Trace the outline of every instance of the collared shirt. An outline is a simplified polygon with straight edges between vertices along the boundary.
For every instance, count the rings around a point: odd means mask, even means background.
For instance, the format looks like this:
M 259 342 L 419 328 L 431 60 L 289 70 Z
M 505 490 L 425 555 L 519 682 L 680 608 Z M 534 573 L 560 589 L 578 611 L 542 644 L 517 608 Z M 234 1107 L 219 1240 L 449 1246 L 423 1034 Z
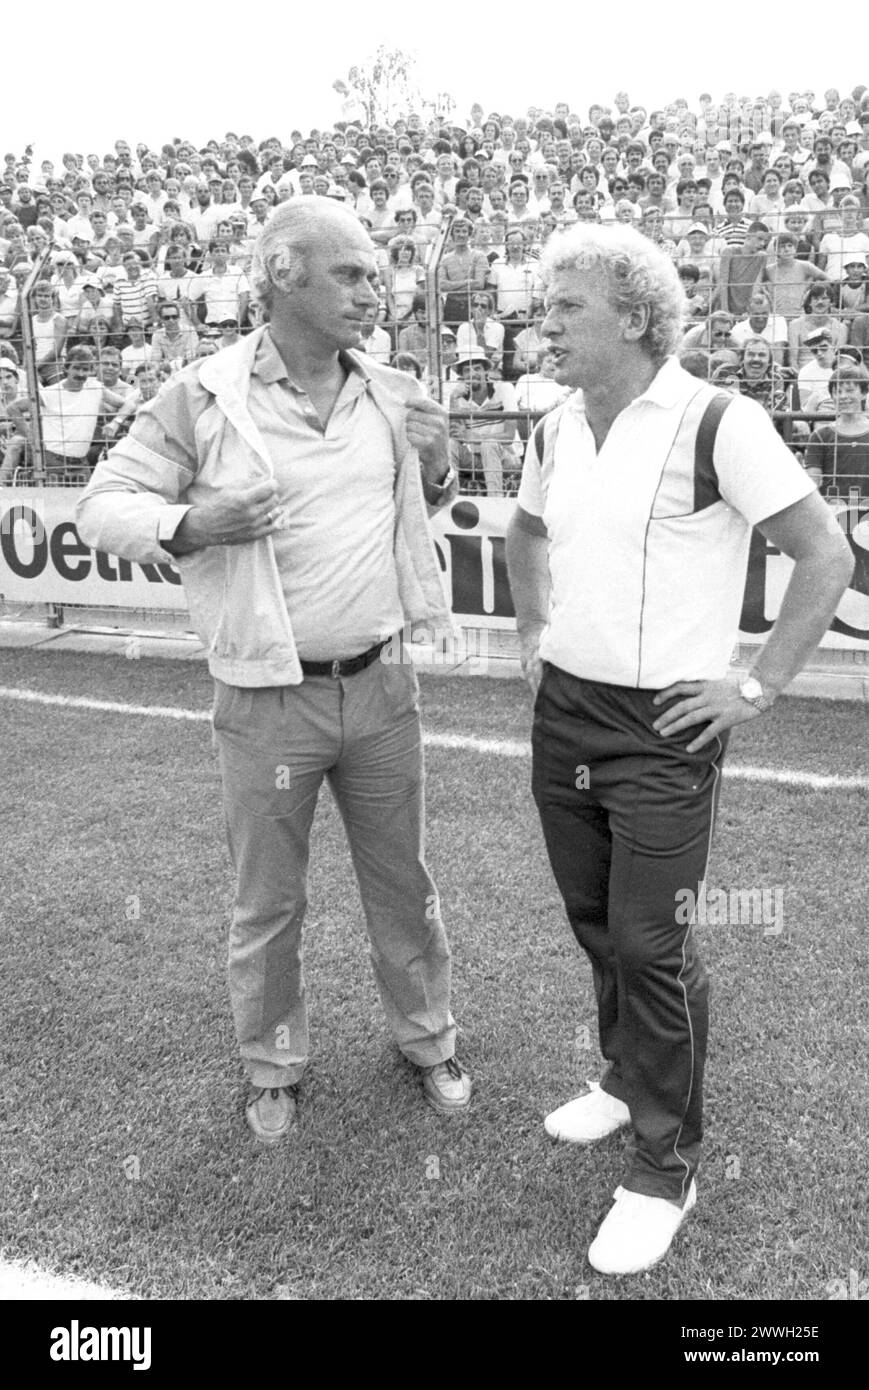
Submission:
M 292 383 L 269 334 L 265 335 L 257 355 L 248 402 L 249 412 L 260 431 L 274 465 L 280 500 L 290 516 L 288 528 L 274 534 L 275 554 L 301 659 L 322 660 L 355 656 L 400 628 L 403 620 L 393 551 L 395 450 L 388 422 L 369 397 L 364 374 L 347 358 L 349 372 L 324 430 L 306 391 Z
M 258 348 L 246 403 L 274 467 L 276 488 L 288 519 L 286 529 L 272 533 L 276 563 L 300 658 L 319 661 L 356 656 L 401 628 L 403 619 L 394 554 L 395 498 L 395 450 L 389 423 L 368 394 L 366 374 L 348 356 L 343 362 L 348 371 L 325 430 L 307 393 L 289 380 L 286 368 L 267 331 Z M 159 418 L 144 414 L 137 425 L 139 441 L 163 456 L 190 468 L 197 461 L 196 420 L 212 398 L 205 388 L 171 380 L 161 389 Z
M 725 675 L 740 616 L 751 528 L 812 492 L 815 486 L 780 438 L 762 408 L 753 401 L 733 397 L 720 420 L 711 468 L 695 466 L 696 432 L 710 394 L 672 358 L 665 361 L 646 392 L 619 412 L 599 453 L 578 392 L 548 425 L 557 427 L 550 471 L 542 469 L 533 437 L 527 449 L 518 501 L 523 510 L 542 518 L 548 531 L 551 590 L 549 619 L 540 644 L 540 657 L 579 677 L 628 687 L 662 689 L 681 679 L 721 679 Z
M 517 264 L 510 261 L 494 263 L 489 272 L 489 282 L 494 287 L 497 297 L 497 312 L 503 316 L 521 316 L 530 317 L 533 300 L 542 293 L 539 267 L 525 259 Z

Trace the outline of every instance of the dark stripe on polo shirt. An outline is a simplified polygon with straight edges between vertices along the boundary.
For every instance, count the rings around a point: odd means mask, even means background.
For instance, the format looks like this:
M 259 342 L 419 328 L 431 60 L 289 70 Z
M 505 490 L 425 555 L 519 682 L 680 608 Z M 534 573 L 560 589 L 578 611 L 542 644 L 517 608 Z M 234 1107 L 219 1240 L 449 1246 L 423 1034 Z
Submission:
M 710 401 L 702 417 L 696 434 L 694 465 L 694 490 L 693 513 L 699 512 L 721 500 L 718 478 L 713 459 L 714 446 L 720 420 L 731 399 L 727 393 L 721 392 Z

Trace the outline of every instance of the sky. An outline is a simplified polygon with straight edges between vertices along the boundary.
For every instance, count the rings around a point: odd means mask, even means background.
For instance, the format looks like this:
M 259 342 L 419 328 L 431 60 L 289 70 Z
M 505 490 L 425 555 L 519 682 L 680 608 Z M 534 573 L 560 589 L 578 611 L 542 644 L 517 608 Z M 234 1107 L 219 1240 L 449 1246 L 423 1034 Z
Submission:
M 416 76 L 426 97 L 448 91 L 457 103 L 456 121 L 466 118 L 472 103 L 518 114 L 531 104 L 549 110 L 561 99 L 584 115 L 593 101 L 609 105 L 620 88 L 648 109 L 683 95 L 693 108 L 702 90 L 718 101 L 727 90 L 756 96 L 771 89 L 824 91 L 831 84 L 844 93 L 869 76 L 864 46 L 810 42 L 817 29 L 817 0 L 795 0 L 787 7 L 753 5 L 738 22 L 700 6 L 688 14 L 644 0 L 591 8 L 556 3 L 543 12 L 529 0 L 489 0 L 473 10 L 384 0 L 344 12 L 342 0 L 311 16 L 307 6 L 263 0 L 246 24 L 244 6 L 186 7 L 173 0 L 136 5 L 119 0 L 91 0 L 86 7 L 46 0 L 35 12 L 22 5 L 4 15 L 3 154 L 33 143 L 35 159 L 58 158 L 65 149 L 104 154 L 118 137 L 158 145 L 177 135 L 200 145 L 231 130 L 263 139 L 275 133 L 287 143 L 291 130 L 331 124 L 341 113 L 332 82 L 372 56 L 381 42 L 416 57 Z M 38 35 L 28 18 L 38 12 Z

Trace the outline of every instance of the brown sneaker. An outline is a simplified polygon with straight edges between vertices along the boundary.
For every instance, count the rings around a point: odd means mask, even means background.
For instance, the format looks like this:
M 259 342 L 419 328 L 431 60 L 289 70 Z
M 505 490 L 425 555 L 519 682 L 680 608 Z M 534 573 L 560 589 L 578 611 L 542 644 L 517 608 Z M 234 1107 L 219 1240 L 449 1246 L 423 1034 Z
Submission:
M 271 1145 L 277 1143 L 289 1132 L 296 1116 L 298 1087 L 294 1085 L 277 1088 L 265 1088 L 256 1092 L 246 1105 L 247 1122 L 257 1140 L 264 1145 Z
M 441 1113 L 450 1113 L 466 1108 L 470 1103 L 472 1088 L 471 1078 L 462 1068 L 455 1056 L 428 1068 L 422 1068 L 424 1097 L 433 1108 Z

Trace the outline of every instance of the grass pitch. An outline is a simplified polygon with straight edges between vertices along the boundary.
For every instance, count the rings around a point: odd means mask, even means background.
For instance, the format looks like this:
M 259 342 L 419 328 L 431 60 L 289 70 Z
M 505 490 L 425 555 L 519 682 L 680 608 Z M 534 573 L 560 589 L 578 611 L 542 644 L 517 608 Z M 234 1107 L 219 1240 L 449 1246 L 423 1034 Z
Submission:
M 435 748 L 427 750 L 428 851 L 452 944 L 460 1055 L 476 1076 L 471 1113 L 442 1119 L 423 1105 L 417 1078 L 387 1037 L 368 965 L 362 914 L 338 815 L 325 788 L 315 822 L 306 946 L 313 1044 L 297 1132 L 277 1150 L 258 1150 L 243 1124 L 244 1085 L 232 1033 L 223 971 L 231 885 L 208 725 L 0 701 L 6 764 L 2 792 L 4 1005 L 0 1246 L 5 1254 L 128 1289 L 137 1297 L 217 1299 L 826 1299 L 830 1283 L 865 1265 L 865 1237 L 866 791 L 814 791 L 764 783 L 726 781 L 708 887 L 782 885 L 786 928 L 778 938 L 746 925 L 697 929 L 712 985 L 704 1160 L 698 1176 L 699 1202 L 665 1262 L 645 1276 L 609 1281 L 591 1272 L 584 1255 L 622 1175 L 623 1136 L 589 1150 L 552 1144 L 541 1118 L 599 1074 L 590 973 L 569 932 L 549 871 L 529 787 L 530 760 Z M 199 664 L 3 651 L 2 685 L 137 704 L 208 708 L 211 684 Z M 865 771 L 866 713 L 858 707 L 791 700 L 733 735 L 728 762 L 846 775 Z M 427 731 L 525 740 L 531 711 L 519 682 L 422 679 Z

